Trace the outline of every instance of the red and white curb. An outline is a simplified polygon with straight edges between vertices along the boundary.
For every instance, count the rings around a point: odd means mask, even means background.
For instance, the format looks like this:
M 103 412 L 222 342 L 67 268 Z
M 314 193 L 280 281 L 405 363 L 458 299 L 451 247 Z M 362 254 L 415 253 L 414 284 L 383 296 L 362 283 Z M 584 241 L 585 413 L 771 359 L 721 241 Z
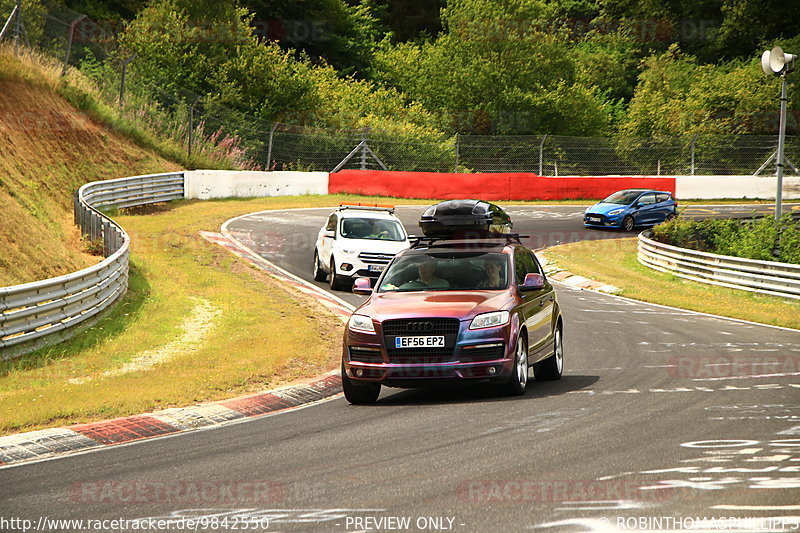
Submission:
M 0 438 L 0 467 L 114 445 L 227 424 L 242 419 L 256 417 L 297 407 L 326 399 L 341 393 L 341 378 L 338 371 L 334 371 L 308 384 L 298 385 L 212 403 L 164 410 L 132 416 L 23 433 Z M 203 238 L 222 247 L 294 289 L 312 297 L 346 323 L 354 308 L 352 305 L 264 259 L 230 235 L 211 232 L 199 232 Z
M 310 383 L 285 387 L 265 392 L 212 403 L 180 408 L 173 408 L 155 412 L 89 423 L 23 433 L 0 438 L 0 466 L 4 466 L 114 445 L 126 443 L 214 426 L 221 426 L 235 421 L 283 411 L 329 398 L 341 393 L 341 380 L 339 372 L 335 371 L 325 375 Z

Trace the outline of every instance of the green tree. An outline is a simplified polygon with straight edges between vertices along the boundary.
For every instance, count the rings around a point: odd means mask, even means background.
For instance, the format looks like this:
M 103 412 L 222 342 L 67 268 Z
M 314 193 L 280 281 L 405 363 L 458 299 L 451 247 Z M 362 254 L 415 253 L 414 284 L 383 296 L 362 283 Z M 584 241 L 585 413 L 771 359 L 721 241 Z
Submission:
M 463 132 L 597 134 L 605 130 L 609 120 L 609 110 L 597 90 L 576 84 L 576 67 L 564 35 L 548 27 L 553 14 L 550 4 L 537 0 L 526 0 L 510 3 L 493 0 L 455 0 L 442 10 L 444 30 L 434 41 L 418 44 L 404 44 L 394 49 L 384 41 L 375 58 L 376 76 L 387 80 L 409 96 L 440 116 L 449 129 Z M 584 120 L 573 120 L 576 110 Z

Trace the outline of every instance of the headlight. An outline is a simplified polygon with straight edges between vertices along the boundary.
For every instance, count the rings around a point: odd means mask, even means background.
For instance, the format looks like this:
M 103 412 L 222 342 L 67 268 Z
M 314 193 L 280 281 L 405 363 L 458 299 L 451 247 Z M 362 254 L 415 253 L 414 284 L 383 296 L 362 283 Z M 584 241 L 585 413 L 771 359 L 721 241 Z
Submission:
M 625 210 L 622 208 L 618 209 L 615 209 L 607 213 L 608 216 L 612 216 L 617 215 L 623 212 Z
M 355 255 L 359 252 L 356 250 L 344 249 L 344 248 L 340 250 L 341 253 L 347 255 Z
M 354 331 L 374 333 L 375 331 L 372 320 L 369 316 L 354 314 L 349 318 L 348 327 Z
M 508 311 L 498 311 L 496 312 L 484 313 L 476 316 L 472 321 L 469 328 L 470 330 L 501 326 L 507 324 L 509 321 L 510 315 Z

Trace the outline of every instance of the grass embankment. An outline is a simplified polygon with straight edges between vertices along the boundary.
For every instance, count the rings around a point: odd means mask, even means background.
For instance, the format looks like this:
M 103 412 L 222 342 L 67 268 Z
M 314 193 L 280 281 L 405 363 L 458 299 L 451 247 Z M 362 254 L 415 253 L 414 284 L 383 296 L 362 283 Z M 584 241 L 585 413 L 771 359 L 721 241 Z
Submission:
M 637 238 L 590 241 L 561 245 L 547 249 L 543 255 L 560 267 L 576 274 L 614 285 L 622 289 L 621 295 L 638 300 L 761 323 L 800 329 L 800 302 L 787 299 L 762 295 L 685 280 L 673 275 L 656 271 L 640 264 L 637 259 Z
M 133 142 L 129 137 L 78 111 L 58 92 L 65 90 L 80 94 L 59 76 L 58 67 L 28 57 L 18 58 L 6 47 L 0 48 L 0 191 L 0 286 L 22 283 L 69 273 L 97 262 L 100 258 L 88 254 L 72 221 L 72 194 L 83 183 L 135 174 L 178 170 L 180 166 Z
M 296 197 L 227 201 L 180 201 L 161 208 L 146 208 L 147 215 L 115 216 L 132 237 L 132 268 L 130 289 L 121 303 L 91 329 L 72 340 L 0 366 L 0 430 L 2 434 L 94 420 L 224 398 L 277 386 L 295 380 L 314 376 L 337 367 L 343 324 L 313 301 L 297 295 L 218 246 L 205 242 L 198 231 L 218 231 L 223 221 L 240 214 L 261 210 L 335 205 L 349 197 L 306 196 Z

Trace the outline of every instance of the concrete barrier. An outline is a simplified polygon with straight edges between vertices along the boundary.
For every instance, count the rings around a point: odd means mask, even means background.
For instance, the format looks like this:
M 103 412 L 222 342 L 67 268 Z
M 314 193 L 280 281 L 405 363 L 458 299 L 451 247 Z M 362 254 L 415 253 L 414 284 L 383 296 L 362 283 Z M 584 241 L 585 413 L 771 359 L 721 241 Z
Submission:
M 736 176 L 678 176 L 676 180 L 676 198 L 681 199 L 705 199 L 738 198 L 774 200 L 776 196 L 777 177 Z M 784 200 L 795 200 L 800 199 L 800 176 L 784 176 L 782 196 Z
M 206 200 L 210 199 L 240 197 L 264 197 L 311 194 L 328 194 L 328 172 L 306 172 L 278 171 L 272 172 L 244 171 L 196 170 L 185 172 L 185 188 L 186 198 Z

